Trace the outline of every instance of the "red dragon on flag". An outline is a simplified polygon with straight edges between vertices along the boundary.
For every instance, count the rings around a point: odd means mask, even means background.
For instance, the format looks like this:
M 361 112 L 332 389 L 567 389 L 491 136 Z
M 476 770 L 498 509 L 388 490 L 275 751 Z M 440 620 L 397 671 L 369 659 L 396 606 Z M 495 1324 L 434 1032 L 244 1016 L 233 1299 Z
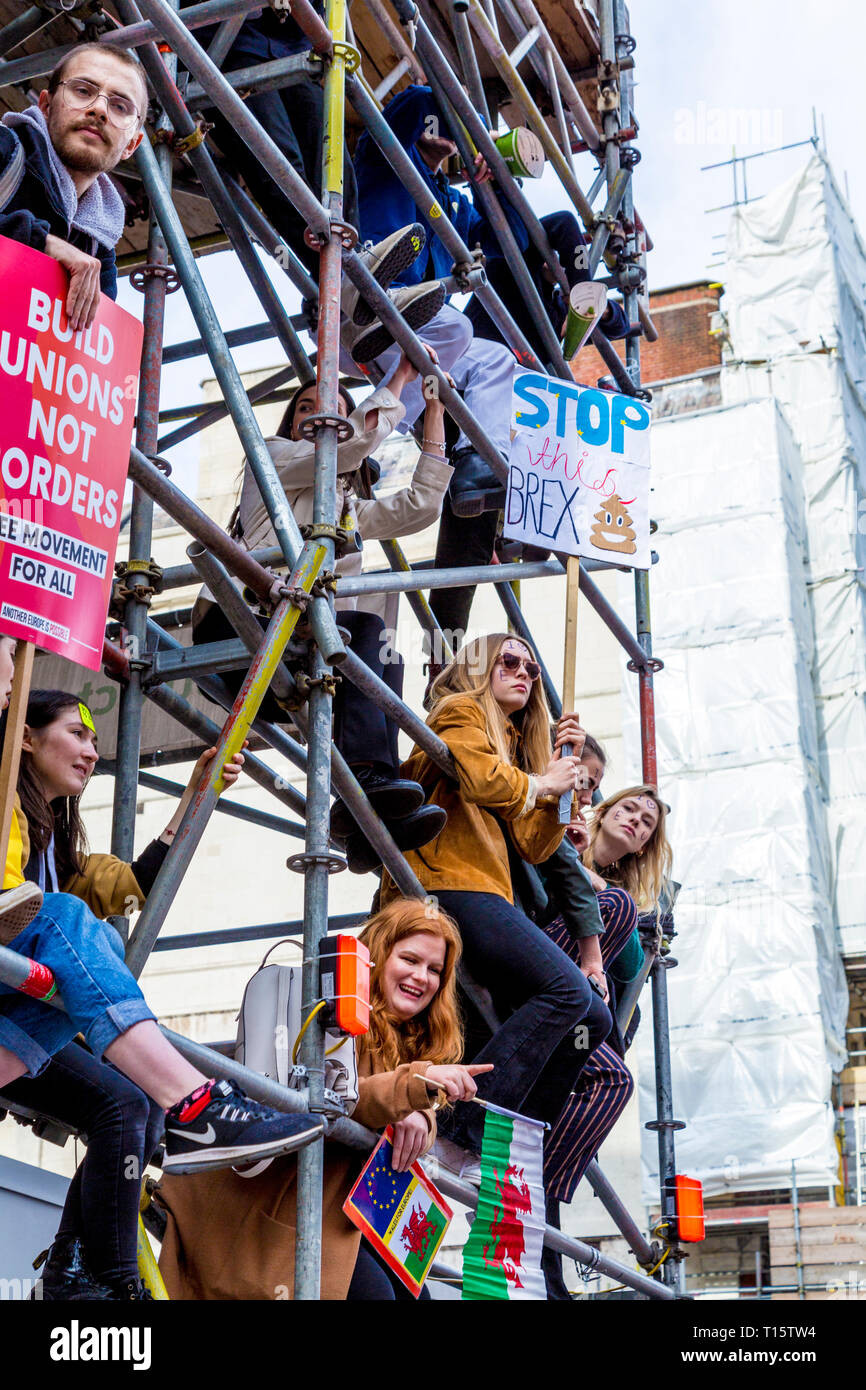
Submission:
M 497 1242 L 492 1257 L 488 1258 L 490 1243 L 483 1247 L 484 1264 L 500 1266 L 508 1279 L 518 1288 L 523 1288 L 519 1275 L 525 1250 L 523 1222 L 517 1218 L 519 1213 L 532 1213 L 532 1200 L 529 1186 L 525 1179 L 523 1168 L 510 1164 L 505 1171 L 504 1180 L 500 1181 L 498 1170 L 493 1168 L 495 1183 L 501 1198 L 501 1208 L 497 1207 L 490 1229 Z
M 401 1241 L 409 1253 L 421 1257 L 425 1255 L 431 1237 L 436 1229 L 434 1223 L 429 1220 L 420 1208 L 413 1206 L 409 1217 L 400 1234 Z

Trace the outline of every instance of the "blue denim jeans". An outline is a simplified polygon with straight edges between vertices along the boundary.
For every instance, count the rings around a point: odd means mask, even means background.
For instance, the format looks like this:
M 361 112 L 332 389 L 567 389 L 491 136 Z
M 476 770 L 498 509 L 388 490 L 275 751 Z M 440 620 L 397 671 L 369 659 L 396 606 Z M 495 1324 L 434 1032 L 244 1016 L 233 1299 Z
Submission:
M 484 1047 L 467 1061 L 494 1063 L 494 1070 L 478 1077 L 478 1095 L 496 1104 L 552 1124 L 563 1107 L 590 1052 L 604 1040 L 611 1028 L 611 1017 L 601 998 L 594 993 L 578 966 L 525 915 L 505 899 L 491 894 L 451 890 L 437 892 L 438 905 L 457 921 L 463 945 L 463 959 L 474 982 L 488 990 L 503 1024 Z M 480 1153 L 484 1116 L 482 1107 L 466 1104 L 456 1107 L 442 1128 L 455 1142 Z M 576 1033 L 579 1024 L 586 1032 Z
M 48 893 L 36 918 L 9 946 L 15 953 L 35 960 L 53 970 L 66 1013 L 0 983 L 0 1043 L 26 1063 L 30 1077 L 38 1075 L 56 1053 L 80 1031 L 98 1060 L 113 1041 L 137 1022 L 156 1019 L 123 959 L 123 945 L 117 932 L 108 924 L 98 919 L 82 900 L 66 893 Z

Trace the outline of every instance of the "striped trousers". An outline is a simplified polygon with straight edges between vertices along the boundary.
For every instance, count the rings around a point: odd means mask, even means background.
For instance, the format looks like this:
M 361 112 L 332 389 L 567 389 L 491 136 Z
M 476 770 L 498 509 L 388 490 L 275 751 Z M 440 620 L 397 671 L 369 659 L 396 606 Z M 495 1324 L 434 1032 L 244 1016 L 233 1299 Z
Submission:
M 545 1190 L 549 1199 L 569 1203 L 587 1167 L 624 1110 L 634 1090 L 632 1075 L 611 1045 L 605 1041 L 592 1052 L 581 1070 L 575 1088 L 554 1125 L 546 1143 L 544 1172 Z M 603 964 L 606 970 L 626 944 L 637 924 L 637 909 L 631 896 L 624 889 L 610 888 L 598 895 L 598 903 L 605 930 L 600 939 Z M 561 918 L 555 918 L 544 930 L 574 961 L 579 963 L 578 941 L 570 935 Z

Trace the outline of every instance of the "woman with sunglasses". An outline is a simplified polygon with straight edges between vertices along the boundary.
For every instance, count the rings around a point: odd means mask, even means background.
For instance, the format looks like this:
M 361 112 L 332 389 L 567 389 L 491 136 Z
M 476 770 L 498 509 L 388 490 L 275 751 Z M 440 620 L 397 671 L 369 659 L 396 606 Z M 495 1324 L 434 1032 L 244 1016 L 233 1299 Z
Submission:
M 406 856 L 417 877 L 460 928 L 465 966 L 475 982 L 488 990 L 504 1023 L 472 1061 L 493 1063 L 496 1069 L 482 1079 L 478 1089 L 484 1098 L 502 1106 L 553 1123 L 568 1097 L 583 1059 L 606 1037 L 611 1025 L 609 1012 L 580 969 L 514 904 L 507 843 L 531 863 L 541 862 L 557 848 L 565 831 L 558 814 L 559 796 L 577 788 L 583 732 L 574 714 L 565 714 L 558 724 L 551 757 L 551 718 L 539 679 L 540 669 L 529 644 L 502 633 L 483 636 L 465 645 L 432 685 L 429 726 L 447 745 L 456 765 L 451 777 L 416 746 L 402 771 L 423 786 L 429 801 L 447 811 L 447 825 L 430 845 Z M 480 1151 L 484 1111 L 464 1106 L 449 1126 L 449 1138 L 474 1154 Z M 386 873 L 382 889 L 383 902 L 397 895 L 396 887 Z M 577 1025 L 584 1025 L 579 1039 L 571 1035 Z M 568 742 L 575 751 L 566 757 L 562 748 Z

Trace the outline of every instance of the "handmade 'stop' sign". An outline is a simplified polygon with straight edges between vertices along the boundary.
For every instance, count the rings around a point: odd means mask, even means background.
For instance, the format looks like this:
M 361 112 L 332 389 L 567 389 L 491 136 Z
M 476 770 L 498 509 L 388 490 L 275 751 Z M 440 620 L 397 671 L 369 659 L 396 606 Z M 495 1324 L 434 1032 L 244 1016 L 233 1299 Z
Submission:
M 99 669 L 134 415 L 142 335 L 142 324 L 103 296 L 94 323 L 86 330 L 73 334 L 64 311 L 69 277 L 54 260 L 19 243 L 0 236 L 0 401 L 0 631 L 66 656 L 88 668 Z
M 631 397 L 571 383 L 536 372 L 517 369 L 514 376 L 511 444 L 504 535 L 539 547 L 642 569 L 650 567 L 649 524 L 649 460 L 650 412 L 647 406 Z

